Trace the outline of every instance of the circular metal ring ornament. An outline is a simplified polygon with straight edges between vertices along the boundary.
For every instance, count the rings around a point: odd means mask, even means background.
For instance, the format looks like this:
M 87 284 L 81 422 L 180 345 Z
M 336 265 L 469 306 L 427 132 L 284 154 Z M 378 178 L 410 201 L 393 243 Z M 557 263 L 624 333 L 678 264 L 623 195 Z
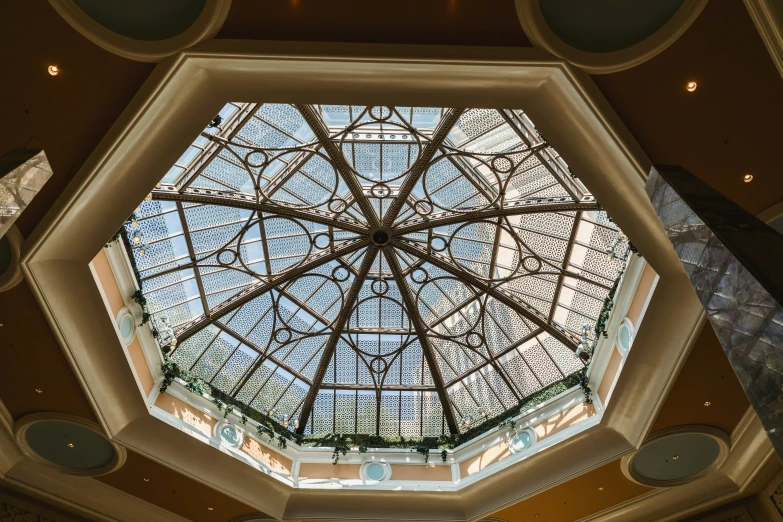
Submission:
M 536 273 L 540 271 L 542 267 L 542 263 L 540 259 L 536 256 L 531 255 L 529 256 L 525 256 L 522 260 L 521 265 L 527 272 L 532 273 Z
M 371 194 L 375 197 L 380 199 L 387 198 L 391 193 L 391 188 L 386 184 L 382 182 L 379 182 L 374 184 L 371 188 Z
M 430 241 L 430 246 L 434 251 L 438 252 L 442 252 L 449 248 L 449 243 L 446 239 L 439 236 L 434 236 Z M 438 242 L 436 246 L 436 241 Z
M 262 150 L 251 150 L 245 155 L 244 162 L 248 167 L 255 168 L 260 168 L 264 167 L 268 164 L 269 160 L 267 153 Z M 260 161 L 256 159 L 256 155 L 260 157 Z
M 514 168 L 514 164 L 513 160 L 509 157 L 505 155 L 498 155 L 493 157 L 490 163 L 491 168 L 497 173 L 506 174 L 510 173 Z
M 348 206 L 346 201 L 340 197 L 334 197 L 329 200 L 327 207 L 329 211 L 335 214 L 340 214 L 346 210 Z
M 484 343 L 484 339 L 483 335 L 477 332 L 473 331 L 466 335 L 466 342 L 468 346 L 474 349 L 480 348 Z
M 425 217 L 431 214 L 433 210 L 433 206 L 431 202 L 426 200 L 420 199 L 414 202 L 413 208 L 416 213 L 423 217 Z
M 275 340 L 280 344 L 285 344 L 290 341 L 292 337 L 291 330 L 286 327 L 282 328 L 276 329 L 273 335 Z
M 331 275 L 335 282 L 344 282 L 348 280 L 350 276 L 350 270 L 344 265 L 340 264 L 332 269 Z
M 325 232 L 323 232 L 315 235 L 312 239 L 312 245 L 316 248 L 320 250 L 324 250 L 330 246 L 332 242 L 332 238 L 330 234 Z
M 388 292 L 389 288 L 389 283 L 384 279 L 374 279 L 371 284 L 371 289 L 375 295 L 379 295 L 380 296 L 384 295 Z
M 237 261 L 238 255 L 236 251 L 229 249 L 225 248 L 218 251 L 216 255 L 216 258 L 219 264 L 223 266 L 231 266 Z
M 374 357 L 371 361 L 370 366 L 373 372 L 379 374 L 385 373 L 388 367 L 388 363 L 384 358 L 380 357 Z
M 388 106 L 371 106 L 368 112 L 370 117 L 374 120 L 380 122 L 384 122 L 388 120 L 393 115 L 393 111 L 392 107 Z M 380 110 L 380 115 L 376 113 Z
M 429 279 L 429 273 L 423 268 L 419 267 L 411 272 L 411 278 L 414 282 L 418 284 L 422 284 L 426 283 Z

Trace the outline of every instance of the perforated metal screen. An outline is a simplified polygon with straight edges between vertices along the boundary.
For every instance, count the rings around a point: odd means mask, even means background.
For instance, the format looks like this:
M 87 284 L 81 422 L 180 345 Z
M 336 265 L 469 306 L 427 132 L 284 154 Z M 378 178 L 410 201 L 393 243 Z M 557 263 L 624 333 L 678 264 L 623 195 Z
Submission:
M 584 324 L 595 325 L 605 297 L 621 271 L 626 243 L 618 240 L 618 229 L 521 110 L 261 104 L 232 103 L 202 132 L 141 205 L 126 232 L 139 238 L 134 253 L 149 308 L 157 325 L 172 324 L 178 342 L 171 356 L 179 365 L 261 412 L 298 420 L 304 432 L 368 433 L 395 436 L 437 435 L 458 429 L 459 420 L 471 416 L 474 425 L 515 406 L 521 399 L 583 367 L 574 353 Z

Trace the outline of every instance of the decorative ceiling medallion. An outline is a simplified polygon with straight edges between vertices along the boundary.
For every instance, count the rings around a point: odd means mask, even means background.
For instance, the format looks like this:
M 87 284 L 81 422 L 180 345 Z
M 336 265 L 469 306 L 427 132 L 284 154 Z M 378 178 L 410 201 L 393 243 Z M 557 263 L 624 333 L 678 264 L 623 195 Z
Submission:
M 621 460 L 621 468 L 627 478 L 641 484 L 654 487 L 669 487 L 688 483 L 711 473 L 721 465 L 728 455 L 730 447 L 730 438 L 723 432 L 710 426 L 694 425 L 683 425 L 662 430 L 650 435 L 639 449 Z
M 360 475 L 363 480 L 371 482 L 377 482 L 386 481 L 391 479 L 392 471 L 390 465 L 385 462 L 372 461 L 362 464 L 360 471 Z
M 414 437 L 463 432 L 514 410 L 529 396 L 584 369 L 604 301 L 624 269 L 628 241 L 521 110 L 509 110 L 228 103 L 142 203 L 124 228 L 144 297 L 162 348 L 178 366 L 250 408 L 276 419 L 283 427 L 306 434 L 345 433 Z
M 30 414 L 16 421 L 14 428 L 14 437 L 22 452 L 31 459 L 71 475 L 82 476 L 97 476 L 109 473 L 119 468 L 124 464 L 126 457 L 125 448 L 107 439 L 98 424 L 71 414 L 52 412 Z
M 242 446 L 244 439 L 244 434 L 241 429 L 227 422 L 220 422 L 216 424 L 214 431 L 215 435 L 219 440 L 221 444 L 236 449 Z
M 592 74 L 604 74 L 620 71 L 639 65 L 660 53 L 680 37 L 699 15 L 708 0 L 682 0 L 680 7 L 675 10 L 676 2 L 649 2 L 650 20 L 626 20 L 617 14 L 617 6 L 612 2 L 591 3 L 589 9 L 595 12 L 602 8 L 608 11 L 606 15 L 596 14 L 602 24 L 591 22 L 590 17 L 574 20 L 574 9 L 580 7 L 578 1 L 571 7 L 567 1 L 558 3 L 562 13 L 554 11 L 547 14 L 553 23 L 555 14 L 559 14 L 555 30 L 540 6 L 544 0 L 516 0 L 517 13 L 523 29 L 533 44 Z M 628 4 L 629 14 L 638 14 L 640 6 Z M 616 29 L 605 27 L 607 20 L 616 20 Z M 548 5 L 549 12 L 557 8 L 552 5 Z
M 19 284 L 24 279 L 20 264 L 20 254 L 24 239 L 21 233 L 15 225 L 12 225 L 0 239 L 0 292 L 7 291 Z
M 147 62 L 156 62 L 214 36 L 222 26 L 229 12 L 232 0 L 207 0 L 173 3 L 161 2 L 99 2 L 80 0 L 48 0 L 57 12 L 76 30 L 95 44 L 113 53 L 130 59 Z M 167 32 L 172 26 L 181 31 L 176 34 Z M 179 28 L 190 19 L 196 19 L 188 26 Z M 200 9 L 200 14 L 193 13 L 192 9 Z M 136 17 L 145 17 L 141 21 Z

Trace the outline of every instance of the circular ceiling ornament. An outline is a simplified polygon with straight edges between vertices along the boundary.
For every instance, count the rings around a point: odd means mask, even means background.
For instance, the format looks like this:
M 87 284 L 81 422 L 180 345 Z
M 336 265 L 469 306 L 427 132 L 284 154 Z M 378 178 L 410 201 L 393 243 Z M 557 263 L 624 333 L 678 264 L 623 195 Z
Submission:
M 23 275 L 19 262 L 21 249 L 24 239 L 21 233 L 16 226 L 11 226 L 5 234 L 0 239 L 0 293 L 11 289 L 20 283 L 23 279 Z
M 386 481 L 391 478 L 391 468 L 387 462 L 370 461 L 363 464 L 360 469 L 360 476 L 365 480 L 371 482 L 377 482 Z
M 20 419 L 15 423 L 14 432 L 15 439 L 22 452 L 30 459 L 71 475 L 82 476 L 98 476 L 113 472 L 124 464 L 126 457 L 125 448 L 107 439 L 98 424 L 77 416 L 61 413 L 52 412 L 30 414 Z
M 658 2 L 650 2 L 643 6 L 638 3 L 628 3 L 626 8 L 619 9 L 616 2 L 603 1 L 586 3 L 575 0 L 548 0 L 545 4 L 538 0 L 516 0 L 517 13 L 524 31 L 534 45 L 551 53 L 592 74 L 603 74 L 621 71 L 639 65 L 660 53 L 680 37 L 699 15 L 708 0 L 662 0 Z
M 670 487 L 688 483 L 711 473 L 721 465 L 728 455 L 730 447 L 730 439 L 723 431 L 708 426 L 694 425 L 684 425 L 662 430 L 650 436 L 637 451 L 621 459 L 621 468 L 626 477 L 640 484 L 655 487 Z
M 54 9 L 76 30 L 95 44 L 119 56 L 145 62 L 156 62 L 214 36 L 222 26 L 229 12 L 232 0 L 203 0 L 158 2 L 154 0 L 139 0 L 132 2 L 104 2 L 96 0 L 49 0 Z

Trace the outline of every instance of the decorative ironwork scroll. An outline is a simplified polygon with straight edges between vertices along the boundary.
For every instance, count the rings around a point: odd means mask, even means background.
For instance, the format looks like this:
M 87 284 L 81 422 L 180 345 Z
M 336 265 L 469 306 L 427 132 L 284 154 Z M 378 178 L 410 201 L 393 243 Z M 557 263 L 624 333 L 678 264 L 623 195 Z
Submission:
M 647 182 L 647 193 L 691 281 L 724 350 L 779 456 L 783 456 L 783 306 L 783 236 L 680 167 L 662 166 L 652 170 Z

